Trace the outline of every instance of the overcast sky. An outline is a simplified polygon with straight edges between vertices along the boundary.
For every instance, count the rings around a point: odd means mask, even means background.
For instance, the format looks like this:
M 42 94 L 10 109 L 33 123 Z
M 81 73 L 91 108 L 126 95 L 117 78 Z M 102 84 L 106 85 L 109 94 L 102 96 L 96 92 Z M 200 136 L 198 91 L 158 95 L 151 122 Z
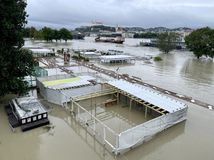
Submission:
M 29 16 L 28 19 L 28 26 L 35 26 L 40 27 L 47 26 L 59 28 L 60 27 L 65 27 L 72 28 L 89 24 L 93 21 L 100 21 L 107 25 L 117 26 L 115 25 L 124 26 L 138 26 L 147 28 L 160 26 L 173 28 L 176 27 L 192 27 L 194 28 L 207 26 L 214 27 L 214 0 L 27 0 L 27 12 Z

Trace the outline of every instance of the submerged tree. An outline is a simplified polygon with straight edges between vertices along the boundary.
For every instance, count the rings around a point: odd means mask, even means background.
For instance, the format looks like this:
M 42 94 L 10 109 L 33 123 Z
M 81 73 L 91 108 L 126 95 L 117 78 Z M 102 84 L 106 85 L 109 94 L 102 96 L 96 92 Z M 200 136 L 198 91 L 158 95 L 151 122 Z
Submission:
M 70 31 L 65 28 L 60 29 L 59 31 L 61 38 L 62 39 L 66 41 L 67 43 L 67 40 L 72 39 L 72 35 Z
M 172 50 L 176 49 L 176 43 L 179 37 L 180 36 L 176 33 L 172 32 L 164 32 L 166 33 L 162 33 L 158 35 L 157 44 L 157 48 L 158 46 L 159 50 L 165 53 L 169 53 Z
M 53 39 L 57 40 L 56 41 L 56 42 L 61 39 L 61 36 L 59 31 L 55 29 L 54 31 L 53 29 Z
M 214 56 L 214 30 L 209 28 L 210 27 L 205 27 L 207 28 L 202 28 L 194 31 L 189 35 L 185 38 L 185 42 L 187 46 L 188 50 L 189 48 L 191 52 L 192 50 L 194 54 L 197 58 L 199 58 L 204 55 L 204 56 L 208 56 L 213 58 Z
M 29 27 L 31 28 L 25 28 L 23 29 L 23 33 L 26 38 L 37 39 L 49 41 L 56 40 L 56 41 L 61 40 L 61 39 L 66 41 L 67 43 L 67 40 L 71 40 L 72 38 L 72 34 L 70 30 L 69 32 L 69 30 L 65 28 L 61 28 L 60 30 L 49 28 L 51 27 L 43 27 L 42 29 L 38 30 L 34 27 Z
M 54 30 L 52 30 L 52 29 L 48 27 L 44 27 L 43 29 L 42 27 L 42 35 L 44 39 L 44 40 L 48 41 L 52 41 L 54 38 Z
M 29 51 L 20 49 L 24 45 L 23 34 L 23 29 L 26 22 L 26 11 L 25 13 L 26 2 L 22 0 L 5 0 L 1 1 L 0 8 L 0 37 L 1 41 L 0 42 L 0 69 L 1 67 L 0 74 L 0 97 L 6 94 L 10 93 L 21 94 L 27 92 L 27 83 L 24 79 L 24 77 L 32 74 L 35 63 L 31 53 Z

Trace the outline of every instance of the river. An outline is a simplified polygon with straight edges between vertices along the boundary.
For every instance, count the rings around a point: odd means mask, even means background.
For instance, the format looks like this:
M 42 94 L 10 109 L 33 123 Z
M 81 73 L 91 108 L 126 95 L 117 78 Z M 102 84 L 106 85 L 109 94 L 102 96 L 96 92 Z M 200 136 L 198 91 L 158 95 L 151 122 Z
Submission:
M 135 65 L 131 65 L 119 66 L 119 73 L 126 73 L 132 76 L 136 76 L 142 78 L 144 82 L 145 82 L 182 94 L 187 95 L 199 100 L 212 104 L 214 104 L 214 62 L 210 60 L 200 60 L 196 59 L 192 53 L 187 51 L 173 51 L 169 54 L 164 54 L 160 52 L 157 48 L 143 47 L 138 46 L 141 39 L 129 39 L 127 38 L 124 44 L 100 43 L 95 43 L 93 37 L 86 37 L 85 40 L 76 40 L 68 41 L 67 43 L 63 42 L 55 42 L 51 43 L 38 41 L 26 41 L 26 45 L 35 45 L 45 47 L 62 48 L 85 49 L 90 49 L 105 50 L 112 49 L 124 51 L 124 52 L 135 56 L 139 56 L 150 55 L 154 56 L 158 55 L 162 57 L 163 61 L 157 62 L 152 62 L 151 64 L 145 63 L 141 61 L 136 61 Z M 109 69 L 116 70 L 118 66 L 107 65 L 105 66 L 101 66 Z
M 38 128 L 24 133 L 18 130 L 14 133 L 10 130 L 5 112 L 4 113 L 3 107 L 12 96 L 7 96 L 0 100 L 0 160 L 45 160 L 49 159 L 54 160 L 67 160 L 71 159 L 84 160 L 111 160 L 115 159 L 122 160 L 200 160 L 213 160 L 214 156 L 213 147 L 214 149 L 214 112 L 210 110 L 203 108 L 193 104 L 187 103 L 189 107 L 187 121 L 183 122 L 168 129 L 155 136 L 152 140 L 118 157 L 115 157 L 104 149 L 100 144 L 72 119 L 70 115 L 61 107 L 51 104 L 47 104 L 53 108 L 49 114 L 50 121 L 55 127 L 50 130 L 44 127 Z M 192 96 L 206 102 L 214 104 L 214 65 L 212 61 L 204 61 L 195 59 L 191 52 L 187 52 L 175 51 L 168 55 L 162 54 L 155 48 L 135 47 L 140 40 L 136 39 L 127 39 L 125 44 L 121 45 L 101 43 L 95 43 L 92 38 L 87 38 L 84 41 L 78 40 L 69 41 L 68 43 L 50 43 L 35 41 L 27 41 L 26 45 L 34 45 L 47 47 L 84 49 L 89 48 L 95 48 L 101 50 L 115 49 L 139 56 L 144 54 L 155 55 L 160 54 L 164 61 L 159 62 L 153 62 L 148 64 L 138 61 L 133 65 L 120 66 L 119 72 L 141 77 L 144 81 L 173 91 Z M 109 66 L 102 66 L 114 70 L 119 66 Z

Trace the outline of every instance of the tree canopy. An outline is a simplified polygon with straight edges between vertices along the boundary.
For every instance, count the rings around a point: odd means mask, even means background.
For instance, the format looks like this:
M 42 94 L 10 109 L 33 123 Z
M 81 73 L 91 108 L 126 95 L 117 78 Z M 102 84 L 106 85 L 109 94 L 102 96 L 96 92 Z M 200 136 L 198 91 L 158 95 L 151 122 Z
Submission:
M 191 52 L 192 50 L 194 54 L 197 58 L 199 58 L 204 55 L 212 58 L 214 57 L 214 30 L 208 27 L 204 28 L 198 29 L 194 31 L 189 35 L 185 38 L 185 42 L 187 46 L 188 50 L 189 48 Z
M 54 38 L 54 32 L 51 28 L 47 27 L 43 27 L 45 28 L 42 28 L 42 35 L 44 39 L 44 40 L 48 41 L 52 41 Z
M 61 38 L 62 39 L 66 41 L 69 39 L 72 39 L 72 36 L 70 31 L 65 28 L 60 29 L 59 31 Z
M 43 39 L 47 41 L 57 40 L 55 41 L 61 40 L 65 40 L 65 41 L 73 39 L 72 38 L 72 34 L 69 30 L 65 28 L 61 28 L 60 30 L 49 28 L 51 27 L 44 27 L 40 30 L 38 30 L 34 27 L 28 27 L 26 28 L 25 28 L 23 32 L 25 37 L 27 38 L 38 39 Z
M 159 49 L 161 51 L 165 53 L 169 53 L 171 50 L 176 49 L 176 43 L 179 37 L 179 35 L 177 33 L 173 32 L 163 32 L 165 33 L 161 33 L 158 35 L 157 42 L 157 46 Z
M 26 22 L 26 17 L 27 15 L 25 11 L 26 3 L 22 0 L 5 0 L 0 3 L 0 40 L 1 38 L 0 45 L 0 69 L 1 67 L 0 74 L 0 97 L 6 94 L 11 93 L 21 94 L 26 92 L 28 87 L 26 81 L 24 81 L 24 77 L 32 74 L 35 63 L 31 53 L 27 50 L 20 49 L 24 45 L 23 34 L 23 29 Z

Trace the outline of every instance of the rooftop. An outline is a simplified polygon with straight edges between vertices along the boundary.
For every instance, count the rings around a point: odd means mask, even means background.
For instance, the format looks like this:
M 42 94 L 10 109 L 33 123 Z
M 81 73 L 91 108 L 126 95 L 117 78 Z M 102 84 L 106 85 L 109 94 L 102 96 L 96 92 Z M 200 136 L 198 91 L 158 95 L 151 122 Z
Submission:
M 123 60 L 136 59 L 132 56 L 126 55 L 109 55 L 105 56 L 100 56 L 101 59 L 106 60 Z
M 67 78 L 62 79 L 52 80 L 46 80 L 42 82 L 45 87 L 55 89 L 61 89 L 74 88 L 82 86 L 90 85 L 90 80 L 95 80 L 95 78 L 90 76 L 81 76 L 77 77 Z
M 129 82 L 122 80 L 116 80 L 112 81 L 109 81 L 108 84 L 117 88 L 124 91 L 125 92 L 144 101 L 148 102 L 171 113 L 175 112 L 175 111 L 183 109 L 187 107 L 187 105 L 170 97 L 164 95 L 159 92 L 148 88 L 140 85 L 133 84 Z
M 14 106 L 19 117 L 20 118 L 22 119 L 25 118 L 40 114 L 45 113 L 46 113 L 46 111 L 41 103 L 34 97 L 25 97 L 21 98 L 17 98 L 12 100 Z
M 79 52 L 83 55 L 97 55 L 97 53 L 93 52 Z
M 45 53 L 43 54 L 48 53 L 52 53 L 54 52 L 50 49 L 42 48 L 30 48 L 30 50 L 34 53 Z

